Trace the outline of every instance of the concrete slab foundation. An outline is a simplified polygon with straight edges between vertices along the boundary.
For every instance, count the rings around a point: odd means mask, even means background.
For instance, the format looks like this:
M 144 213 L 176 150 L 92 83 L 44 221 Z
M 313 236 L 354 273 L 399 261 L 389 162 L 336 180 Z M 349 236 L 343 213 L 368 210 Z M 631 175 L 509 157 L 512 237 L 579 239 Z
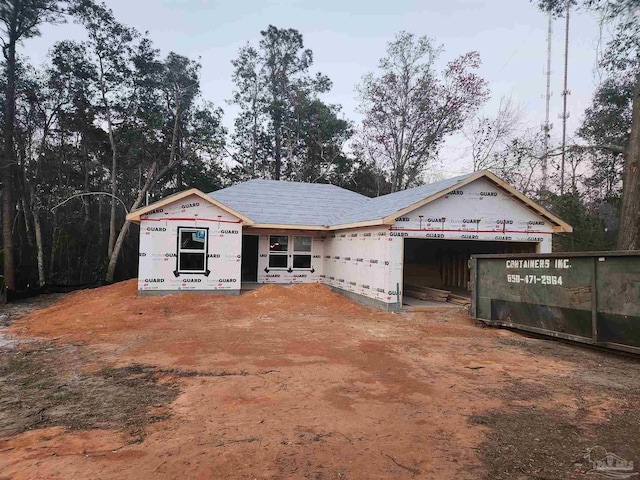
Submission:
M 138 296 L 161 296 L 179 294 L 183 293 L 204 294 L 230 295 L 235 296 L 240 295 L 240 290 L 138 290 Z

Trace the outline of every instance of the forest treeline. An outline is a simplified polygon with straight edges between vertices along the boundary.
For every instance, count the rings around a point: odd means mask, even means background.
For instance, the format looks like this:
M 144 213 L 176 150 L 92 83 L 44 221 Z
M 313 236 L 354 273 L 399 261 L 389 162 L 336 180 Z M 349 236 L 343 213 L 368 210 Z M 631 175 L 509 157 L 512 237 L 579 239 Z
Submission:
M 560 180 L 559 152 L 552 133 L 528 124 L 524 113 L 506 98 L 494 116 L 480 114 L 491 94 L 488 82 L 479 75 L 480 53 L 472 51 L 452 59 L 433 39 L 400 31 L 356 88 L 362 121 L 346 119 L 339 106 L 323 100 L 332 87 L 331 79 L 313 68 L 313 53 L 298 30 L 267 25 L 256 44 L 243 45 L 233 62 L 233 89 L 227 99 L 238 111 L 229 132 L 224 126 L 222 105 L 214 105 L 202 95 L 200 65 L 185 52 L 159 52 L 150 37 L 120 22 L 105 4 L 89 0 L 1 0 L 0 20 L 3 61 L 0 80 L 2 101 L 2 231 L 4 284 L 12 291 L 47 284 L 78 284 L 127 278 L 137 275 L 137 227 L 125 221 L 126 213 L 148 202 L 192 186 L 208 192 L 251 178 L 330 183 L 370 196 L 411 188 L 433 178 L 433 167 L 443 167 L 440 157 L 445 140 L 453 134 L 463 135 L 468 144 L 469 169 L 490 169 L 576 227 L 573 235 L 554 239 L 557 249 L 588 250 L 619 248 L 640 249 L 637 165 L 640 128 L 638 18 L 629 13 L 633 0 L 585 0 L 574 7 L 594 10 L 616 29 L 601 58 L 604 77 L 584 115 L 582 126 L 566 151 L 566 175 Z M 63 29 L 68 21 L 84 26 L 85 38 L 53 43 L 45 64 L 33 64 L 23 45 L 47 23 Z M 538 6 L 562 17 L 564 1 L 544 0 Z M 546 157 L 548 176 L 541 176 Z M 553 144 L 546 156 L 545 143 Z

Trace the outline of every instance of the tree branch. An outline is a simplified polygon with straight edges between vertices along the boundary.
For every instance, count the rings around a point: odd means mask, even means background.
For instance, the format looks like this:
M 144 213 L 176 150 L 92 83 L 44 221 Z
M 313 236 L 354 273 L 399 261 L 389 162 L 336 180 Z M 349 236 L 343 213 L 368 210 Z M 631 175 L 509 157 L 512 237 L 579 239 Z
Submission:
M 621 154 L 627 153 L 625 147 L 613 144 L 596 144 L 594 145 L 571 145 L 566 147 L 566 151 L 570 152 L 570 151 L 593 150 L 606 150 L 612 153 Z M 550 157 L 562 155 L 562 148 L 556 149 L 555 153 L 550 153 L 546 155 Z
M 111 197 L 120 202 L 124 209 L 127 215 L 129 212 L 126 206 L 122 200 L 118 197 L 110 193 L 104 192 L 86 192 L 82 193 L 76 194 L 69 197 L 60 203 L 51 208 L 50 211 L 54 211 L 57 208 L 63 205 L 71 200 L 75 198 L 80 197 L 91 195 L 106 195 Z

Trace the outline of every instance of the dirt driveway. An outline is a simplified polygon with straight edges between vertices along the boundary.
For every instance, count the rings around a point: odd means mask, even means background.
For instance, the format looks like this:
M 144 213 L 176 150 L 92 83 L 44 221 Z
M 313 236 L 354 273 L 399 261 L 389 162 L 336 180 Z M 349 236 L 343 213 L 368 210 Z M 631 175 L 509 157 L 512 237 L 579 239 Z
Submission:
M 445 479 L 584 479 L 593 459 L 609 451 L 640 466 L 640 364 L 637 360 L 501 330 L 476 327 L 463 310 L 447 308 L 409 314 L 389 314 L 359 306 L 319 285 L 269 286 L 235 297 L 201 295 L 137 298 L 135 280 L 69 295 L 59 302 L 18 319 L 0 333 L 16 342 L 0 342 L 0 478 L 23 479 L 118 479 L 195 478 L 254 479 L 279 478 L 342 479 L 406 478 Z M 601 446 L 585 458 L 589 447 Z

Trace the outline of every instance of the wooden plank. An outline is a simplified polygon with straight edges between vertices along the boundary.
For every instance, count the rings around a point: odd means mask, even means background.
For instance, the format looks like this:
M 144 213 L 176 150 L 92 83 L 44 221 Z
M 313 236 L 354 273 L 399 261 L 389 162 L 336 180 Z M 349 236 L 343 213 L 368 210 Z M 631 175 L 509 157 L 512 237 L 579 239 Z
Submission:
M 442 295 L 434 294 L 426 292 L 418 292 L 414 290 L 405 290 L 412 295 L 441 301 L 445 302 L 449 299 L 449 295 Z
M 463 296 L 454 294 L 451 294 L 449 298 L 453 300 L 465 302 L 470 302 L 470 297 Z
M 458 305 L 467 305 L 471 303 L 471 299 L 468 297 L 460 295 L 452 294 L 448 298 L 447 302 L 452 303 Z
M 462 301 L 456 301 L 449 299 L 446 303 L 463 306 L 470 305 L 470 301 L 460 302 Z
M 413 298 L 417 298 L 422 300 L 426 300 L 442 302 L 446 302 L 450 296 L 451 293 L 448 291 L 419 286 L 411 285 L 404 285 L 404 291 L 406 295 Z
M 428 296 L 432 298 L 435 298 L 448 299 L 450 295 L 448 294 L 443 294 L 435 292 L 424 291 L 409 289 L 405 289 L 405 291 L 406 291 L 424 296 Z

